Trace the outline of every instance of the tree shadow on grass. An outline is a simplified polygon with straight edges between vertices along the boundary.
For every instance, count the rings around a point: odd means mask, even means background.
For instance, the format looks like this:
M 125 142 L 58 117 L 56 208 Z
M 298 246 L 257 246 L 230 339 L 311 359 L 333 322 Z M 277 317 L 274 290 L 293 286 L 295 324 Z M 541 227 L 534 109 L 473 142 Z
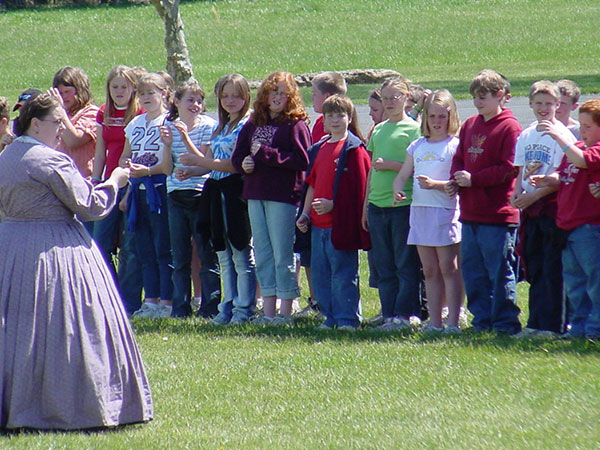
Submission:
M 296 340 L 305 343 L 319 343 L 325 341 L 336 341 L 351 344 L 358 344 L 362 342 L 393 342 L 422 345 L 441 344 L 445 343 L 477 348 L 490 348 L 554 354 L 568 353 L 586 355 L 600 355 L 600 341 L 585 339 L 517 339 L 513 337 L 492 332 L 476 332 L 468 329 L 457 335 L 427 334 L 417 331 L 402 331 L 390 332 L 376 331 L 372 328 L 364 328 L 353 332 L 345 331 L 318 329 L 319 321 L 312 319 L 300 319 L 291 327 L 268 327 L 249 324 L 234 326 L 216 326 L 205 320 L 193 319 L 166 319 L 162 320 L 144 319 L 136 319 L 132 322 L 136 335 L 153 334 L 196 334 L 208 337 L 237 337 L 241 339 L 248 337 L 277 341 L 288 340 Z

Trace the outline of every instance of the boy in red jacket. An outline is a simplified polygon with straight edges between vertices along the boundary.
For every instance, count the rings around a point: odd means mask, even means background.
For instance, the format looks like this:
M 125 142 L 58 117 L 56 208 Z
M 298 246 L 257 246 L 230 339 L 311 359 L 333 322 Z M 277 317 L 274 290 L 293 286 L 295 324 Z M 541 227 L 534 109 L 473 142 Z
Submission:
M 516 304 L 515 247 L 516 234 L 519 221 L 519 211 L 510 204 L 510 197 L 513 191 L 517 171 L 513 165 L 516 141 L 521 131 L 521 127 L 511 111 L 502 107 L 510 86 L 503 76 L 491 70 L 484 70 L 475 77 L 470 86 L 470 92 L 479 114 L 466 120 L 459 134 L 459 144 L 451 166 L 450 179 L 446 186 L 447 194 L 460 196 L 460 219 L 463 224 L 462 249 L 462 269 L 469 309 L 474 317 L 472 323 L 475 330 L 491 330 L 512 335 L 522 331 L 518 316 L 520 311 Z
M 358 275 L 358 250 L 371 248 L 369 235 L 361 226 L 362 210 L 366 189 L 367 177 L 370 167 L 370 159 L 361 140 L 348 130 L 354 106 L 348 97 L 333 94 L 323 103 L 324 123 L 330 134 L 329 139 L 321 141 L 309 149 L 310 161 L 306 178 L 307 188 L 302 212 L 296 224 L 300 231 L 307 232 L 311 223 L 311 259 L 313 287 L 321 312 L 326 318 L 322 328 L 331 328 L 335 326 L 340 330 L 355 330 L 360 324 L 360 317 Z

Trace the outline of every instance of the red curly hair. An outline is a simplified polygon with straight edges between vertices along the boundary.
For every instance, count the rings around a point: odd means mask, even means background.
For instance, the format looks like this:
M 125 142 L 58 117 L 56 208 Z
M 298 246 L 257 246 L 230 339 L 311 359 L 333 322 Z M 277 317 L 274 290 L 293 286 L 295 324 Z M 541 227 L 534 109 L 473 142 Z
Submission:
M 254 108 L 250 121 L 257 126 L 265 126 L 270 119 L 270 114 L 268 97 L 270 92 L 277 90 L 277 84 L 281 82 L 285 83 L 288 93 L 288 101 L 285 109 L 275 120 L 282 122 L 304 120 L 308 123 L 308 117 L 297 83 L 290 72 L 276 71 L 269 75 L 260 85 L 253 108 Z

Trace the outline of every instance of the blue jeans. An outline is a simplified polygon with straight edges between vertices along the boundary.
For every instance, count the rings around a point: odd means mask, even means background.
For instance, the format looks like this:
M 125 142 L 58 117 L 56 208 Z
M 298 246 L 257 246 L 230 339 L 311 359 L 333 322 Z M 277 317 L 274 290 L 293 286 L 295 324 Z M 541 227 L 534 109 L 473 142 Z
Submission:
M 217 253 L 221 269 L 221 276 L 223 283 L 223 299 L 218 308 L 220 315 L 229 320 L 233 318 L 244 320 L 249 318 L 255 312 L 256 296 L 256 282 L 255 265 L 253 256 L 252 247 L 249 245 L 241 251 L 232 246 L 228 239 L 225 240 L 226 249 Z
M 166 187 L 164 184 L 157 187 L 161 202 L 161 213 L 151 212 L 146 199 L 146 191 L 141 189 L 131 195 L 137 195 L 138 214 L 135 230 L 135 238 L 137 253 L 141 261 L 143 282 L 146 298 L 159 298 L 163 300 L 171 300 L 173 292 L 172 273 L 172 263 L 170 243 Z
M 356 327 L 360 324 L 360 302 L 358 264 L 358 250 L 342 251 L 334 248 L 331 241 L 331 228 L 323 229 L 312 226 L 311 237 L 311 263 L 312 285 L 321 313 L 326 317 L 325 324 L 331 327 L 337 325 L 338 327 L 348 325 Z
M 125 213 L 118 208 L 118 203 L 128 188 L 122 188 L 119 193 L 116 204 L 107 217 L 95 223 L 93 236 L 117 282 L 123 303 L 127 312 L 131 314 L 141 307 L 141 294 L 143 285 L 139 259 L 136 254 L 134 233 L 126 231 L 126 224 Z M 115 273 L 113 255 L 118 255 L 118 273 Z
M 248 200 L 248 208 L 252 231 L 256 262 L 256 272 L 263 296 L 276 296 L 281 299 L 287 300 L 295 298 L 300 294 L 296 276 L 294 250 L 296 206 L 282 202 L 253 200 Z
M 598 259 L 600 252 L 600 225 L 592 225 L 586 224 L 573 229 L 568 237 L 566 246 L 562 253 L 563 277 L 566 287 L 568 299 L 572 307 L 572 313 L 570 319 L 571 327 L 570 334 L 576 337 L 600 337 L 600 266 Z
M 372 253 L 374 264 L 378 275 L 377 288 L 378 286 L 383 318 L 402 316 L 407 317 L 420 314 L 419 285 L 419 279 L 420 263 L 416 247 L 406 244 L 409 230 L 409 222 L 410 206 L 391 207 L 381 208 L 369 203 L 368 208 L 368 216 L 372 247 Z
M 168 214 L 173 263 L 173 275 L 172 317 L 187 317 L 191 315 L 191 269 L 192 251 L 191 238 L 195 241 L 201 264 L 200 275 L 202 294 L 202 300 L 198 315 L 204 317 L 214 317 L 217 312 L 217 307 L 221 299 L 220 280 L 220 272 L 216 254 L 210 241 L 205 241 L 197 228 L 201 218 L 200 210 L 181 207 L 169 197 L 168 204 Z
M 475 329 L 484 330 L 494 330 L 511 334 L 516 334 L 522 329 L 518 317 L 520 310 L 516 304 L 516 278 L 515 274 L 516 260 L 514 252 L 517 231 L 517 227 L 504 225 L 495 225 L 476 223 L 463 223 L 461 252 L 462 262 L 462 270 L 469 309 L 474 316 L 472 324 Z

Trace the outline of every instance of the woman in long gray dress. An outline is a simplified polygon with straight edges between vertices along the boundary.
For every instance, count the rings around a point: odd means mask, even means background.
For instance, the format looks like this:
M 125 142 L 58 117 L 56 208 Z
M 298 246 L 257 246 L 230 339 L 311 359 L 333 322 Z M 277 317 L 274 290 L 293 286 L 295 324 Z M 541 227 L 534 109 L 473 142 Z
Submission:
M 53 149 L 62 127 L 57 101 L 43 93 L 24 106 L 19 119 L 20 136 L 0 154 L 0 210 L 3 216 L 0 226 L 0 413 L 0 429 L 32 428 L 41 429 L 84 429 L 150 421 L 153 416 L 152 399 L 139 351 L 112 277 L 97 247 L 75 215 L 85 221 L 102 219 L 115 203 L 118 186 L 127 183 L 128 169 L 116 169 L 108 181 L 95 187 L 81 176 L 69 156 Z

